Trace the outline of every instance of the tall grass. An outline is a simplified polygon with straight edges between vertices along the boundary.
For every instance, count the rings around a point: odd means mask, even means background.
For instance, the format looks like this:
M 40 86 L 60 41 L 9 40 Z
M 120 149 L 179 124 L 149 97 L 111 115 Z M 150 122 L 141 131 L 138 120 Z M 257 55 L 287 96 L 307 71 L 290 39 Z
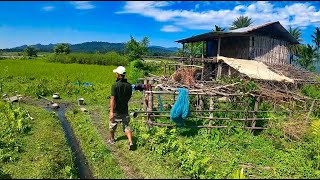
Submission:
M 64 54 L 54 54 L 47 56 L 47 60 L 50 62 L 58 62 L 68 64 L 72 63 L 83 64 L 92 64 L 103 65 L 126 66 L 129 62 L 127 58 L 115 52 L 109 52 L 105 54 L 101 54 L 97 53 L 95 54 L 81 53 L 74 53 L 66 55 Z

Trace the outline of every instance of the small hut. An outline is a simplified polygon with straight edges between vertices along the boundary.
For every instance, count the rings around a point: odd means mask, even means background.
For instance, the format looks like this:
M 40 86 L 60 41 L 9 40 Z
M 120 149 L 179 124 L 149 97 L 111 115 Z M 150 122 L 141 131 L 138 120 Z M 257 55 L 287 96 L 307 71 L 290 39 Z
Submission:
M 188 64 L 193 64 L 202 63 L 204 68 L 203 73 L 215 78 L 219 78 L 223 75 L 230 75 L 237 71 L 237 67 L 244 69 L 247 67 L 257 67 L 257 63 L 283 65 L 288 64 L 289 54 L 289 45 L 296 44 L 300 43 L 278 22 L 272 22 L 256 26 L 251 26 L 237 29 L 225 32 L 222 31 L 210 32 L 175 41 L 182 44 L 184 49 L 186 43 L 203 42 L 203 48 L 201 58 L 196 58 L 192 57 L 184 58 L 184 62 Z M 265 71 L 265 69 L 260 69 L 260 71 Z M 204 80 L 208 79 L 207 75 Z M 246 70 L 250 72 L 250 69 Z M 280 81 L 284 79 L 280 79 Z

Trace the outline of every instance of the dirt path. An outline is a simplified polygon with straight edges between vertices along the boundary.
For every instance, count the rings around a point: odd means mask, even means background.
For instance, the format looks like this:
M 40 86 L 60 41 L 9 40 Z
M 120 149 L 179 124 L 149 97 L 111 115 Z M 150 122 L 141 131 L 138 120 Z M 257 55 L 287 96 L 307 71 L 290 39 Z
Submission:
M 107 142 L 108 138 L 108 135 L 106 130 L 104 126 L 103 128 L 102 118 L 101 118 L 99 113 L 97 112 L 100 110 L 93 110 L 91 114 L 91 115 L 94 125 L 97 129 L 100 135 L 103 139 L 107 147 L 112 153 L 112 157 L 117 161 L 118 165 L 122 168 L 124 173 L 125 173 L 126 178 L 131 179 L 144 179 L 144 177 L 139 174 L 136 169 L 133 168 L 128 162 L 121 151 L 116 146 L 108 144 Z

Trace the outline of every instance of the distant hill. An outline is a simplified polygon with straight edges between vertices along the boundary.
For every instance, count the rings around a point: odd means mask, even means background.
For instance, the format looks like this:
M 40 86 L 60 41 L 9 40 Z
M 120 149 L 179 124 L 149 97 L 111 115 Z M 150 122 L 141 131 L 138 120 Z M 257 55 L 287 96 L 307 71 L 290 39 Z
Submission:
M 78 44 L 71 44 L 71 51 L 74 52 L 78 52 L 93 53 L 97 52 L 104 53 L 112 51 L 115 51 L 122 54 L 125 52 L 125 43 L 116 43 L 102 42 L 98 42 L 92 41 L 94 42 L 86 42 Z M 171 55 L 178 51 L 178 47 L 173 47 L 167 48 L 159 46 L 150 46 L 148 55 L 159 56 L 164 56 Z M 53 49 L 56 44 L 50 44 L 46 45 L 38 44 L 35 44 L 30 46 L 37 48 L 40 52 L 53 52 Z M 28 45 L 25 45 L 21 46 L 12 48 L 2 49 L 2 51 L 9 52 L 22 52 L 27 46 Z

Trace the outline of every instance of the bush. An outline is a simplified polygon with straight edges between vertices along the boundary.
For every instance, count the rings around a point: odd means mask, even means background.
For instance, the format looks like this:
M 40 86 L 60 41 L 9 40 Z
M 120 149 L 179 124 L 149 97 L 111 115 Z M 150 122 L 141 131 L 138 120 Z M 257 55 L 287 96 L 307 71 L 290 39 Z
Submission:
M 127 58 L 124 56 L 122 56 L 115 52 L 109 52 L 105 54 L 101 54 L 95 53 L 97 54 L 79 53 L 74 53 L 66 55 L 67 54 L 53 54 L 47 57 L 48 62 L 58 62 L 67 64 L 71 63 L 86 64 L 108 65 L 120 66 L 125 66 L 129 63 L 128 62 Z
M 140 61 L 141 62 L 140 60 L 136 60 L 131 62 L 130 62 L 128 67 L 127 70 L 127 75 L 128 73 L 127 77 L 130 83 L 134 84 L 138 82 L 138 78 L 140 78 L 144 77 L 144 73 L 143 69 L 144 65 L 143 62 L 141 65 Z
M 313 98 L 320 99 L 320 85 L 314 85 L 309 84 L 305 85 L 302 89 L 302 93 L 307 96 Z
M 13 107 L 11 104 L 5 103 L 0 102 L 0 120 L 1 118 L 0 127 L 0 162 L 6 162 L 13 161 L 19 158 L 19 153 L 21 152 L 22 144 L 20 139 L 19 138 L 24 135 L 25 135 L 30 131 L 31 127 L 30 123 L 30 119 L 27 115 L 26 111 L 19 107 Z M 2 174 L 0 171 L 0 176 L 1 178 Z

